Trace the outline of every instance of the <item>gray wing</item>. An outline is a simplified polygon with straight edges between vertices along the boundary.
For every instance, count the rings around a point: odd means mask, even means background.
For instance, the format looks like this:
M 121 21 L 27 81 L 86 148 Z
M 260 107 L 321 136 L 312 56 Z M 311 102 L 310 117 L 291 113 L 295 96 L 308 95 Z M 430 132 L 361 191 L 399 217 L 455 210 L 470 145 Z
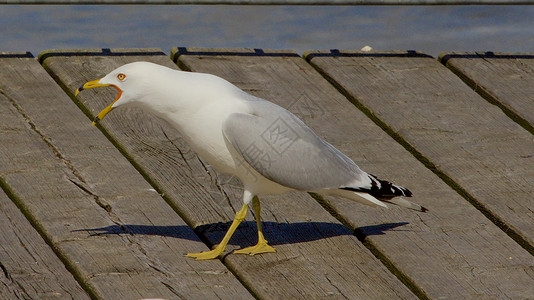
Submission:
M 238 113 L 231 114 L 223 124 L 224 135 L 249 165 L 265 177 L 282 185 L 298 190 L 309 191 L 350 186 L 370 186 L 370 182 L 366 175 L 353 161 L 329 144 L 321 139 L 307 126 L 299 119 L 290 112 L 276 105 L 266 101 L 255 101 L 251 104 L 252 114 Z

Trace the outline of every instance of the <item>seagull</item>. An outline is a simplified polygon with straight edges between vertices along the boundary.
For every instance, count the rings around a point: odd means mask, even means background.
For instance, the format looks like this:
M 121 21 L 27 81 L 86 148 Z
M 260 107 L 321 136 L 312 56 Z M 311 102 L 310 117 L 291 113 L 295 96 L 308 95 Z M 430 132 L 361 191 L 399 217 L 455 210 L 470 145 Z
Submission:
M 250 95 L 224 79 L 211 74 L 180 71 L 149 62 L 135 62 L 121 66 L 100 79 L 84 83 L 75 93 L 76 97 L 80 91 L 92 88 L 111 86 L 118 90 L 118 97 L 95 117 L 93 126 L 117 107 L 136 107 L 163 119 L 176 128 L 199 157 L 220 172 L 229 174 L 240 179 L 244 187 L 243 204 L 221 242 L 212 250 L 199 253 L 189 253 L 185 256 L 201 260 L 217 258 L 223 253 L 232 235 L 244 218 L 250 204 L 255 214 L 259 242 L 254 246 L 237 250 L 233 253 L 253 255 L 263 253 L 276 252 L 263 235 L 261 224 L 259 195 L 284 193 L 290 191 L 306 191 L 323 195 L 343 197 L 372 207 L 386 207 L 385 202 L 425 213 L 426 208 L 402 198 L 413 196 L 408 189 L 378 178 L 361 170 L 353 161 L 330 144 L 319 137 L 297 117 L 287 110 L 269 101 Z

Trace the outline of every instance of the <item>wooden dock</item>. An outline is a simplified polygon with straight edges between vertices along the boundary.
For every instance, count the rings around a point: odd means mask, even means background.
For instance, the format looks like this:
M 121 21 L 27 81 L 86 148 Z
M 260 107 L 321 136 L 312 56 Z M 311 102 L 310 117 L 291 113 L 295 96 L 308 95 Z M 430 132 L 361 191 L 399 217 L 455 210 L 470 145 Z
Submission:
M 534 299 L 534 54 L 444 53 L 437 59 L 415 51 L 366 52 L 350 51 L 311 51 L 302 56 L 289 50 L 173 48 L 170 57 L 159 49 L 50 50 L 35 57 L 30 53 L 0 53 L 0 274 L 0 299 L 8 299 L 324 299 Z M 231 254 L 232 250 L 256 243 L 255 224 L 251 213 L 232 239 L 222 260 L 197 261 L 183 257 L 186 252 L 206 251 L 220 241 L 240 204 L 242 187 L 235 178 L 216 172 L 193 153 L 175 130 L 161 120 L 132 109 L 121 109 L 107 116 L 98 127 L 91 127 L 91 119 L 115 98 L 114 88 L 89 90 L 74 97 L 74 90 L 85 82 L 99 78 L 120 65 L 135 61 L 149 61 L 177 69 L 216 74 L 254 95 L 273 101 L 295 113 L 321 136 L 350 157 L 365 170 L 410 188 L 416 202 L 430 209 L 426 214 L 398 208 L 374 209 L 346 200 L 297 192 L 261 198 L 265 235 L 278 252 L 254 256 Z

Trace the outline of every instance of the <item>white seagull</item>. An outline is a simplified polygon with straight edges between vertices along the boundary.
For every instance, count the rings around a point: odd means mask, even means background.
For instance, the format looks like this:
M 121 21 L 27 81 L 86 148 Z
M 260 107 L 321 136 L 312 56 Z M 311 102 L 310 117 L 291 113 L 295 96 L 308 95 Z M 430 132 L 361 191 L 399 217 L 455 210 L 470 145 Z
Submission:
M 269 244 L 262 233 L 258 195 L 284 193 L 290 191 L 309 191 L 324 195 L 339 196 L 372 206 L 386 207 L 385 202 L 424 212 L 424 207 L 397 196 L 411 197 L 412 193 L 408 189 L 377 178 L 361 170 L 352 160 L 318 136 L 298 118 L 286 109 L 263 99 L 250 95 L 222 78 L 209 74 L 179 71 L 149 62 L 136 62 L 121 66 L 100 79 L 88 82 L 81 86 L 76 93 L 86 89 L 107 86 L 115 87 L 119 91 L 117 99 L 96 116 L 93 125 L 118 106 L 138 107 L 165 120 L 178 130 L 193 150 L 205 161 L 221 172 L 236 176 L 244 185 L 243 206 L 237 213 L 222 241 L 213 250 L 199 253 L 190 253 L 185 256 L 200 259 L 212 259 L 218 257 L 224 250 L 233 233 L 244 218 L 250 203 L 254 209 L 258 232 L 258 244 L 233 252 L 251 255 L 276 251 Z

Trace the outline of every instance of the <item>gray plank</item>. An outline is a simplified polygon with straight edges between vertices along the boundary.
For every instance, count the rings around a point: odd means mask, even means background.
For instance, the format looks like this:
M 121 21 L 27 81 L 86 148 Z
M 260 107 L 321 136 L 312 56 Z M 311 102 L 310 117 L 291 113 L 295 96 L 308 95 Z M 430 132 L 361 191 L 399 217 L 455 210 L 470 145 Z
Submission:
M 436 60 L 425 55 L 413 52 L 364 53 L 356 51 L 352 52 L 332 53 L 313 51 L 308 54 L 308 59 L 352 101 L 425 163 L 460 193 L 532 254 L 534 233 L 532 226 L 534 202 L 530 185 L 533 176 L 531 159 L 534 146 L 534 137 L 511 120 L 497 107 L 488 103 L 473 91 Z
M 356 232 L 373 251 L 422 297 L 438 298 L 529 298 L 534 292 L 533 257 L 511 239 L 416 159 L 342 96 L 308 64 L 294 53 L 281 51 L 257 51 L 242 49 L 181 49 L 173 50 L 183 68 L 216 74 L 236 84 L 248 92 L 272 101 L 294 112 L 321 136 L 352 158 L 365 170 L 408 187 L 415 193 L 414 200 L 428 207 L 431 211 L 425 214 L 394 207 L 387 210 L 370 208 L 342 199 L 319 199 L 325 207 Z
M 417 153 L 431 162 L 430 166 L 442 172 L 449 182 L 460 190 L 472 201 L 505 229 L 534 255 L 534 229 L 531 225 L 534 220 L 534 200 L 530 182 L 534 181 L 533 164 L 534 137 L 507 117 L 498 107 L 490 104 L 472 90 L 446 68 L 433 58 L 415 53 L 375 53 L 359 55 L 357 51 L 343 57 L 337 54 L 312 54 L 311 62 L 325 73 L 358 105 L 363 106 L 386 127 L 412 146 Z
M 262 216 L 265 223 L 265 234 L 278 253 L 253 256 L 229 254 L 224 257 L 224 261 L 258 298 L 279 298 L 414 298 L 413 294 L 382 265 L 352 234 L 306 194 L 295 194 L 262 198 Z M 149 115 L 133 110 L 116 110 L 100 123 L 103 129 L 139 167 L 195 229 L 195 231 L 212 244 L 218 244 L 228 227 L 228 222 L 235 216 L 235 208 L 241 207 L 242 185 L 234 179 L 216 172 L 202 162 L 183 142 L 176 130 Z M 152 56 L 132 56 L 116 54 L 108 56 L 78 56 L 57 54 L 44 60 L 44 65 L 61 83 L 70 94 L 81 84 L 90 79 L 94 79 L 125 63 L 137 60 L 147 60 L 171 67 L 178 68 L 167 58 Z M 89 90 L 79 94 L 78 101 L 91 115 L 95 115 L 113 99 L 112 91 L 97 91 Z M 245 224 L 240 227 L 230 242 L 229 250 L 254 244 L 257 240 L 252 214 L 248 214 Z M 195 265 L 203 265 L 205 262 L 191 261 Z
M 20 211 L 4 192 L 0 190 L 0 266 L 2 270 L 0 274 L 0 292 L 1 298 L 8 299 L 90 299 L 89 295 L 84 291 L 64 265 Z
M 181 255 L 191 250 L 201 251 L 208 249 L 176 213 L 119 152 L 90 122 L 34 58 L 0 57 L 0 117 L 2 128 L 0 139 L 0 176 L 15 198 L 68 266 L 95 298 L 113 299 L 172 298 L 185 296 L 193 298 L 246 298 L 249 293 L 220 262 L 214 261 L 201 265 L 193 265 Z
M 534 54 L 522 53 L 516 53 L 512 54 L 487 52 L 486 53 L 470 52 L 447 52 L 440 55 L 440 61 L 489 102 L 498 106 L 509 116 L 532 133 L 534 133 L 534 102 L 532 98 L 534 91 Z

